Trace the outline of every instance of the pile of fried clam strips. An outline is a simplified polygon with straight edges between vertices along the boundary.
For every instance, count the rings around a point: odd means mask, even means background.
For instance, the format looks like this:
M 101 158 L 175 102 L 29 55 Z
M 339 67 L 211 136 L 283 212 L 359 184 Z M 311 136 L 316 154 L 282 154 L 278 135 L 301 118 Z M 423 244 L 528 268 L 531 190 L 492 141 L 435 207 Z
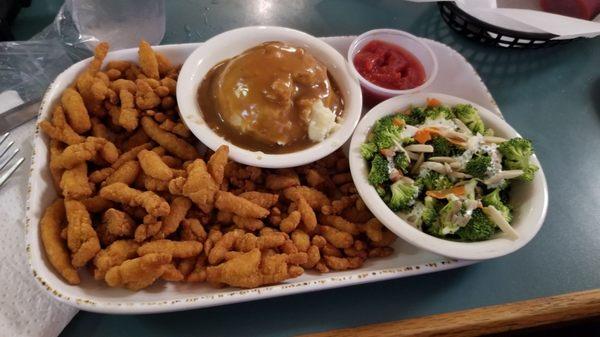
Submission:
M 80 284 L 80 273 L 90 270 L 96 280 L 105 282 L 109 286 L 140 290 L 160 280 L 176 282 L 207 282 L 212 285 L 248 288 L 277 283 L 300 276 L 308 269 L 322 274 L 332 270 L 360 268 L 367 259 L 388 256 L 394 251 L 390 246 L 397 238 L 374 218 L 356 192 L 349 170 L 348 160 L 340 151 L 306 166 L 289 169 L 269 170 L 228 161 L 228 146 L 201 153 L 197 141 L 179 118 L 176 96 L 176 86 L 179 68 L 143 40 L 139 46 L 139 62 L 119 61 L 103 62 L 109 47 L 107 43 L 98 44 L 93 59 L 72 85 L 63 92 L 59 102 L 53 108 L 51 118 L 38 124 L 49 140 L 49 168 L 58 196 L 46 210 L 40 223 L 40 231 L 47 258 L 58 274 L 69 284 Z

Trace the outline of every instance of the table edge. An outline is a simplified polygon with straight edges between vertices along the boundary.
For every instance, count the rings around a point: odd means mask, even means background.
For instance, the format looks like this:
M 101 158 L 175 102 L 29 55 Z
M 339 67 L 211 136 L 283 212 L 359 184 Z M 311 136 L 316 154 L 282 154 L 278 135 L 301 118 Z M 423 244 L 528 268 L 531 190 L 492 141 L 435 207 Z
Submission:
M 540 326 L 558 322 L 570 321 L 600 315 L 600 288 L 508 303 L 433 315 L 354 327 L 306 334 L 301 337 L 324 337 L 345 336 L 368 337 L 379 336 L 383 337 L 394 336 L 458 336 L 465 337 L 510 331 Z

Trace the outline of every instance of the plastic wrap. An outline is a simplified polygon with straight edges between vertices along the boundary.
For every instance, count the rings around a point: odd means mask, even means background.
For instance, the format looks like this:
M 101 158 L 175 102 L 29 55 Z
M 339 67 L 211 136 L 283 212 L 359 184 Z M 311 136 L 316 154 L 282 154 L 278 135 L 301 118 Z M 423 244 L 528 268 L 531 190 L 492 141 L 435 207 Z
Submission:
M 153 44 L 159 44 L 165 32 L 165 17 L 164 0 L 66 0 L 52 24 L 27 41 L 0 42 L 0 93 L 11 90 L 16 91 L 24 103 L 39 99 L 47 87 L 57 75 L 73 63 L 90 56 L 95 45 L 100 41 L 109 41 L 113 50 L 137 46 L 141 37 Z

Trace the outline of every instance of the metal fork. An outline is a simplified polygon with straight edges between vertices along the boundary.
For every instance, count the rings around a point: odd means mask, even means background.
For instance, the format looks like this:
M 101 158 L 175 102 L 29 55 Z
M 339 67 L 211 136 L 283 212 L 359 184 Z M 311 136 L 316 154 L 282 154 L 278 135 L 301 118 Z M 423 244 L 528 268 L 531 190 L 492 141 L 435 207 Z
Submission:
M 15 162 L 13 159 L 19 151 L 18 147 L 9 152 L 9 151 L 14 144 L 14 141 L 10 141 L 7 145 L 3 145 L 9 136 L 10 132 L 5 132 L 0 138 L 0 186 L 2 186 L 11 176 L 24 161 L 23 157 L 18 158 Z M 9 168 L 5 170 L 6 166 L 12 162 Z

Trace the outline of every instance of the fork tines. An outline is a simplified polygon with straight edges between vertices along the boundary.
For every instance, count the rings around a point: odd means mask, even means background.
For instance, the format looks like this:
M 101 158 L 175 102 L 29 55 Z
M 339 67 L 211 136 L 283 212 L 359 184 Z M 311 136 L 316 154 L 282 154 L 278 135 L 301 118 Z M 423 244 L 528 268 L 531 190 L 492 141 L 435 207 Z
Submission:
M 7 145 L 5 142 L 9 136 L 9 132 L 7 132 L 0 137 L 0 187 L 4 184 L 23 162 L 24 158 L 19 158 L 15 161 L 13 160 L 19 151 L 19 149 L 17 148 L 11 150 L 11 148 L 14 144 L 14 141 L 10 141 Z M 11 164 L 6 171 L 5 168 L 9 165 L 7 164 Z

